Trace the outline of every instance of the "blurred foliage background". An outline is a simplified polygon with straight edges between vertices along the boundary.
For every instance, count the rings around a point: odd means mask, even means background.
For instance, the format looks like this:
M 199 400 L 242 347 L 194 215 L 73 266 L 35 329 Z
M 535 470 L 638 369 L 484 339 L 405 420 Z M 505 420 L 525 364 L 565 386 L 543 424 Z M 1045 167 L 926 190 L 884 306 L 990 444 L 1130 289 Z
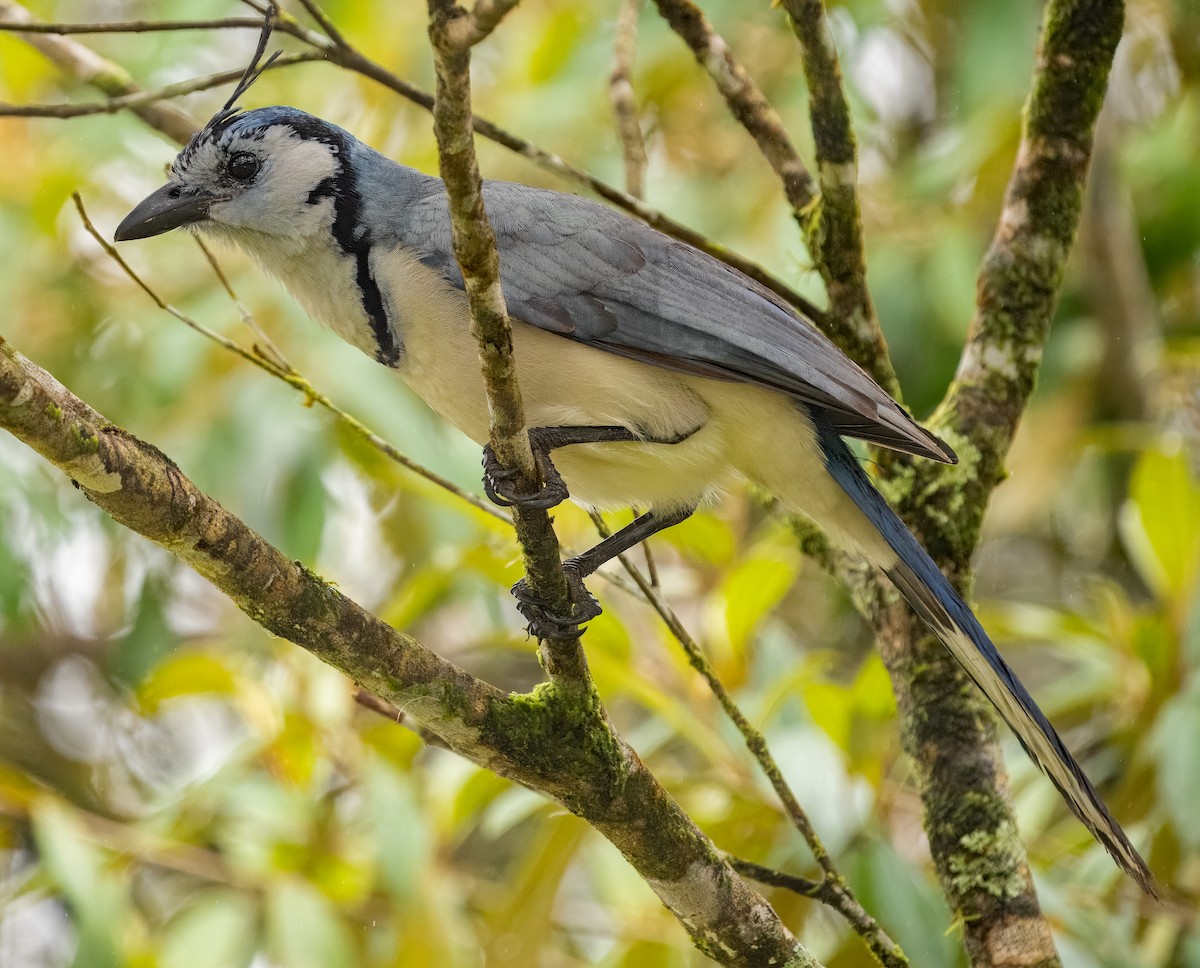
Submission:
M 707 963 L 650 891 L 607 843 L 559 807 L 446 753 L 356 702 L 349 683 L 296 648 L 272 639 L 166 553 L 115 526 L 21 444 L 0 436 L 0 962 L 5 968 L 455 966 L 681 966 Z M 1200 8 L 1188 0 L 1133 0 L 1101 128 L 1088 209 L 1035 396 L 991 509 L 974 592 L 983 618 L 1182 906 L 1147 908 L 1008 737 L 1013 794 L 1040 892 L 1069 967 L 1200 966 L 1193 907 L 1200 887 L 1200 487 L 1196 476 L 1200 427 Z M 541 674 L 505 589 L 519 576 L 515 545 L 504 526 L 388 462 L 302 398 L 156 310 L 84 234 L 68 195 L 78 188 L 103 232 L 158 183 L 175 149 L 128 113 L 67 121 L 0 119 L 0 333 L 112 420 L 162 448 L 199 484 L 291 555 L 453 661 L 509 689 L 529 689 Z M 742 492 L 652 542 L 668 596 L 773 748 L 850 884 L 918 966 L 962 965 L 956 928 L 931 873 L 910 766 L 900 752 L 889 681 L 844 591 L 799 555 L 788 529 Z M 871 285 L 911 408 L 927 415 L 951 378 L 973 309 L 974 279 L 1014 156 L 1041 10 L 1034 0 L 853 0 L 830 9 L 858 127 Z M 597 581 L 606 610 L 584 639 L 599 687 L 619 728 L 720 847 L 760 862 L 810 874 L 811 861 L 728 723 L 649 609 Z M 772 176 L 686 49 L 650 8 L 643 9 L 634 82 L 650 153 L 647 201 L 758 261 L 821 303 L 820 286 Z M 527 0 L 475 55 L 477 112 L 618 185 L 623 169 L 607 96 L 618 0 Z M 479 455 L 382 369 L 316 327 L 249 263 L 231 252 L 222 258 L 239 296 L 299 370 L 413 457 L 478 492 Z M 340 124 L 394 158 L 432 172 L 437 167 L 429 115 L 367 80 L 319 63 L 266 75 L 245 104 L 291 103 Z M 805 150 L 810 143 L 798 49 L 778 8 L 729 0 L 704 0 L 706 13 L 744 59 Z M 246 30 L 81 37 L 149 87 L 245 64 L 257 38 Z M 208 325 L 249 342 L 236 310 L 191 239 L 173 235 L 123 249 L 164 298 Z M 326 9 L 352 43 L 405 78 L 432 87 L 423 5 L 328 2 Z M 29 7 L 41 19 L 72 21 L 242 15 L 248 8 L 216 0 L 44 0 Z M 22 103 L 93 99 L 16 37 L 0 33 L 0 100 Z M 832 967 L 869 965 L 867 952 L 837 917 L 803 898 L 769 892 L 785 921 Z M 525 160 L 481 140 L 485 175 L 565 189 Z M 595 535 L 582 510 L 560 509 L 563 542 L 580 549 Z M 203 120 L 228 96 L 224 89 L 182 99 Z

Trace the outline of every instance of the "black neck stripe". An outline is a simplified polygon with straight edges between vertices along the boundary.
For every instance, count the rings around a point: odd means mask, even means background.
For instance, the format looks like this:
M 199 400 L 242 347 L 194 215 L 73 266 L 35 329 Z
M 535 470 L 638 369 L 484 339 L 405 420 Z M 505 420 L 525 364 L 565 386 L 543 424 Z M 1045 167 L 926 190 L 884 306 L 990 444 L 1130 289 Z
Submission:
M 346 166 L 347 145 L 344 137 L 338 132 L 318 123 L 311 123 L 304 119 L 290 119 L 286 122 L 302 138 L 319 141 L 330 146 L 337 158 L 339 165 L 336 173 L 322 180 L 309 194 L 307 202 L 313 204 L 326 197 L 332 198 L 334 206 L 333 234 L 341 249 L 355 259 L 356 284 L 377 345 L 375 356 L 378 362 L 393 368 L 400 362 L 401 350 L 395 332 L 389 321 L 381 291 L 370 267 L 371 240 L 361 224 L 362 198 L 357 188 L 355 173 Z

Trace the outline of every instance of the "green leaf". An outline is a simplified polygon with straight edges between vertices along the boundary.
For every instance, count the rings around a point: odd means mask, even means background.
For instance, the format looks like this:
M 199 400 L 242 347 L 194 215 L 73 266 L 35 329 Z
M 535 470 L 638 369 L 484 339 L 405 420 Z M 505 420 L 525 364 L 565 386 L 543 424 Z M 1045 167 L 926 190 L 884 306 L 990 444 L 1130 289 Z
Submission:
M 281 881 L 272 887 L 267 904 L 267 936 L 270 958 L 276 964 L 294 968 L 343 968 L 359 963 L 348 929 L 339 914 L 326 898 L 306 882 L 290 878 Z
M 158 957 L 159 968 L 245 968 L 254 957 L 257 932 L 257 911 L 253 902 L 245 895 L 222 889 L 212 889 L 198 894 L 167 926 Z
M 136 693 L 142 710 L 148 714 L 154 714 L 164 702 L 181 697 L 202 694 L 217 694 L 231 696 L 237 692 L 237 676 L 218 656 L 211 653 L 188 650 L 174 655 L 157 665 L 143 680 Z
M 1164 704 L 1154 734 L 1154 748 L 1158 763 L 1157 777 L 1161 799 L 1172 821 L 1177 838 L 1192 849 L 1200 848 L 1200 826 L 1196 822 L 1196 807 L 1200 800 L 1200 758 L 1195 754 L 1200 747 L 1200 690 L 1194 688 L 1173 697 Z
M 1177 444 L 1169 449 L 1147 449 L 1139 458 L 1132 475 L 1129 501 L 1123 510 L 1121 524 L 1126 546 L 1140 573 L 1159 596 L 1182 606 L 1193 596 L 1200 567 L 1200 487 L 1181 446 Z
M 282 518 L 286 525 L 287 547 L 291 556 L 303 562 L 315 562 L 319 550 L 325 521 L 328 497 L 322 478 L 322 471 L 328 463 L 328 454 L 304 451 L 291 469 L 281 488 Z
M 69 904 L 78 938 L 77 953 L 72 968 L 115 968 L 122 964 L 120 937 L 129 916 L 127 886 L 118 877 L 105 871 L 103 853 L 90 842 L 84 828 L 73 814 L 54 801 L 44 800 L 36 804 L 33 814 L 33 830 L 42 864 Z
M 940 894 L 918 868 L 900 856 L 888 843 L 867 844 L 854 861 L 848 875 L 861 903 L 878 919 L 883 927 L 904 951 L 913 964 L 929 968 L 955 968 L 959 963 L 958 953 L 959 941 L 952 932 L 953 917 Z
M 407 776 L 382 761 L 377 761 L 366 777 L 366 793 L 369 816 L 375 839 L 376 859 L 382 880 L 388 891 L 401 903 L 411 902 L 421 889 L 421 876 L 432 852 L 431 834 Z
M 799 557 L 794 548 L 775 547 L 742 561 L 729 572 L 722 589 L 725 608 L 725 624 L 730 643 L 736 653 L 743 652 L 763 619 L 782 599 L 794 582 L 799 569 Z

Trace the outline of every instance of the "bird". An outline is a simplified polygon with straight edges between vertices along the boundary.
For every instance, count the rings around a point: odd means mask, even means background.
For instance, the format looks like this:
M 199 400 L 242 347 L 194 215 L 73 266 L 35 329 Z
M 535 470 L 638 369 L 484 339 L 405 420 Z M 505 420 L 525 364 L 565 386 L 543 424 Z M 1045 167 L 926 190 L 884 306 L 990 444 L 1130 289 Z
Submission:
M 114 233 L 120 243 L 181 228 L 234 244 L 280 281 L 311 317 L 399 376 L 435 411 L 484 448 L 485 488 L 496 501 L 548 507 L 567 497 L 596 508 L 648 508 L 630 525 L 565 564 L 574 606 L 570 616 L 551 615 L 520 586 L 517 601 L 540 636 L 573 633 L 600 610 L 582 580 L 615 555 L 685 518 L 714 496 L 746 478 L 774 494 L 786 509 L 808 516 L 837 544 L 883 571 L 980 688 L 1084 825 L 1143 890 L 1156 897 L 1160 889 L 1145 862 L 1053 727 L 959 594 L 881 495 L 844 439 L 851 438 L 921 458 L 955 464 L 952 448 L 922 426 L 788 302 L 733 267 L 610 208 L 578 196 L 506 182 L 485 181 L 482 195 L 495 232 L 502 287 L 512 324 L 513 354 L 532 446 L 548 484 L 541 493 L 521 494 L 488 450 L 489 414 L 462 276 L 453 253 L 448 200 L 442 180 L 394 162 L 334 124 L 290 106 L 243 109 L 233 106 L 261 71 L 262 43 L 230 99 L 176 156 L 165 184 L 129 211 Z

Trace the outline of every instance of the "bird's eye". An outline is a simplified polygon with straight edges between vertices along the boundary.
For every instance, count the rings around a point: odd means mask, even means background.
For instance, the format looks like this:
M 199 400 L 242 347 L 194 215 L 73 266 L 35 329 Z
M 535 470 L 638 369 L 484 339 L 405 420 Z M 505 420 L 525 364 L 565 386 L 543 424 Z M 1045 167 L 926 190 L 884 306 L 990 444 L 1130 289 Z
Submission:
M 228 161 L 227 170 L 232 177 L 241 180 L 249 180 L 259 171 L 261 164 L 258 158 L 249 153 L 237 153 Z

